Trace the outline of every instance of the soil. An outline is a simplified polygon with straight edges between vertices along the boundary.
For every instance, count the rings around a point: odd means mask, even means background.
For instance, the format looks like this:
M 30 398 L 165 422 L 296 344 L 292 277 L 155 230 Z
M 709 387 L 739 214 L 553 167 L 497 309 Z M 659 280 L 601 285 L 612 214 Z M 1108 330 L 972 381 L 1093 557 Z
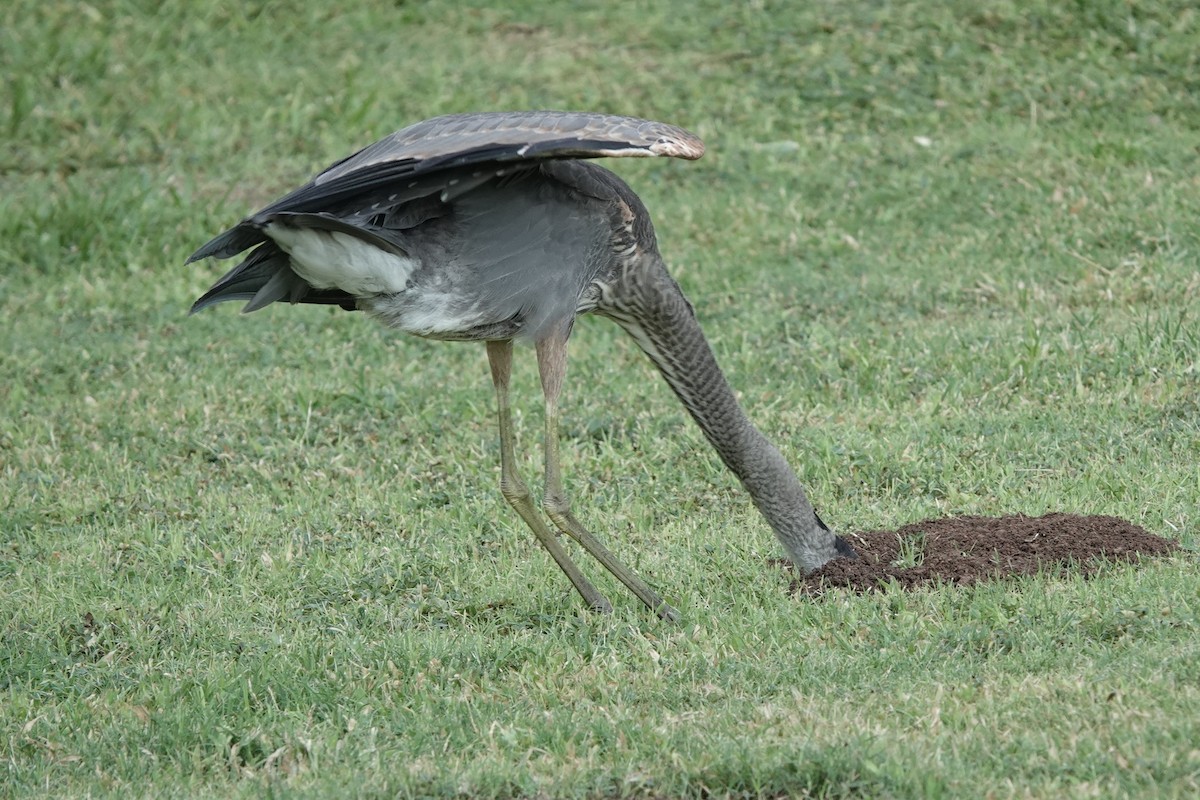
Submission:
M 818 594 L 828 588 L 840 587 L 863 593 L 889 586 L 910 589 L 931 585 L 967 585 L 1018 575 L 1064 572 L 1090 575 L 1106 562 L 1136 562 L 1139 558 L 1165 555 L 1177 551 L 1179 545 L 1120 518 L 1054 513 L 1040 517 L 1014 516 L 994 517 L 962 516 L 923 521 L 896 529 L 871 531 L 845 536 L 859 553 L 859 559 L 835 559 L 809 575 L 791 581 L 793 593 Z

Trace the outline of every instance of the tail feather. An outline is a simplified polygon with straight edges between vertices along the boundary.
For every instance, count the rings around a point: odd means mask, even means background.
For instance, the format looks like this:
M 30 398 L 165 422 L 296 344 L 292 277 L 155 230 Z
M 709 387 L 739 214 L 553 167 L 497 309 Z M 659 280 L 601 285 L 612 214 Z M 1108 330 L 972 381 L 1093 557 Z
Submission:
M 192 306 L 190 313 L 194 314 L 211 305 L 228 301 L 246 300 L 245 313 L 256 311 L 276 301 L 311 304 L 334 304 L 348 310 L 356 309 L 356 299 L 350 295 L 335 289 L 314 289 L 291 269 L 287 255 L 274 242 L 268 241 L 257 248 L 244 260 L 220 279 Z
M 189 313 L 195 313 L 211 305 L 222 302 L 237 300 L 252 300 L 259 291 L 279 272 L 291 272 L 287 255 L 273 243 L 269 242 L 258 247 L 246 258 L 223 276 L 202 296 L 193 305 Z
M 277 301 L 286 299 L 294 304 L 300 301 L 311 287 L 289 268 L 277 270 L 253 296 L 243 309 L 243 313 L 250 313 Z
M 216 282 L 190 309 L 193 314 L 217 303 L 240 300 L 247 301 L 242 313 L 252 312 L 278 301 L 312 304 L 336 304 L 348 310 L 357 309 L 355 296 L 336 288 L 316 289 L 292 269 L 290 256 L 265 231 L 273 223 L 281 223 L 289 227 L 313 229 L 347 234 L 385 252 L 407 257 L 397 230 L 370 224 L 361 216 L 340 217 L 331 213 L 268 210 L 250 217 L 208 242 L 189 257 L 188 263 L 211 257 L 228 258 L 253 247 L 248 256 Z M 414 224 L 436 214 L 437 209 L 422 207 L 414 209 L 412 215 L 399 217 L 399 222 Z
M 264 242 L 268 239 L 261 231 L 258 226 L 244 222 L 219 235 L 208 242 L 190 256 L 185 263 L 189 264 L 210 257 L 214 257 L 222 259 L 229 258 L 257 244 Z

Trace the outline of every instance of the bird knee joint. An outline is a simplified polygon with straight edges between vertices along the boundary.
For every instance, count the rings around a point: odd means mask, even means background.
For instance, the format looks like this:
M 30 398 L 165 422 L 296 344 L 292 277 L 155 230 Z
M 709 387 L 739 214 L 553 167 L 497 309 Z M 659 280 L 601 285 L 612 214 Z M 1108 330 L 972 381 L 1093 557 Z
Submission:
M 570 503 L 564 495 L 547 493 L 543 499 L 543 507 L 549 516 L 560 516 L 568 514 L 570 510 Z
M 504 497 L 510 504 L 515 506 L 527 503 L 530 500 L 531 494 L 527 487 L 521 481 L 511 481 L 501 480 L 501 492 Z

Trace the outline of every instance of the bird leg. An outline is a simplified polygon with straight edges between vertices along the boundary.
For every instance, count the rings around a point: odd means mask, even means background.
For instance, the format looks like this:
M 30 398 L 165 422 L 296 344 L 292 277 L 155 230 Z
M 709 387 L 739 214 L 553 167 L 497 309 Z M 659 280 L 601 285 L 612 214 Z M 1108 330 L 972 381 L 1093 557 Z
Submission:
M 493 382 L 497 392 L 501 454 L 501 492 L 510 505 L 515 509 L 594 612 L 611 613 L 611 603 L 594 587 L 571 559 L 538 513 L 529 490 L 517 472 L 514 457 L 514 434 L 510 411 L 508 390 L 511 371 L 512 341 L 488 341 L 486 346 Z
M 566 348 L 568 331 L 556 332 L 537 340 L 536 347 L 539 370 L 545 401 L 545 490 L 543 505 L 549 517 L 556 527 L 573 538 L 654 612 L 665 620 L 678 620 L 678 611 L 669 605 L 636 574 L 619 560 L 586 529 L 570 511 L 570 505 L 562 484 L 558 450 L 558 400 L 561 393 L 566 367 Z

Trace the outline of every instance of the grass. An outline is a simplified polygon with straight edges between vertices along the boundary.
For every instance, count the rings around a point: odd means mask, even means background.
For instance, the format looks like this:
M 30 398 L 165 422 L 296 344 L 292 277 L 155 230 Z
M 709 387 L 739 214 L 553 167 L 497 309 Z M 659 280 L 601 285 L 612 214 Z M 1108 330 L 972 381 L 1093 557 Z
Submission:
M 0 794 L 16 797 L 148 796 L 987 797 L 1192 796 L 1200 783 L 1200 574 L 1194 554 L 1200 530 L 1200 277 L 1199 14 L 1188 2 L 782 3 L 448 4 L 15 2 L 0 10 L 0 312 L 6 320 L 0 391 Z M 609 322 L 583 320 L 573 345 L 563 450 L 577 511 L 684 613 L 682 625 L 659 624 L 590 563 L 585 566 L 618 606 L 612 617 L 590 616 L 499 495 L 492 395 L 482 348 L 406 339 L 329 308 L 275 308 L 243 318 L 227 306 L 189 319 L 185 310 L 221 268 L 181 263 L 207 237 L 354 147 L 413 120 L 457 110 L 528 107 L 584 108 L 677 121 L 705 137 L 710 152 L 700 163 L 613 163 L 653 209 L 663 249 L 753 417 L 797 466 L 826 519 L 844 529 L 892 528 L 934 515 L 1064 511 L 1121 515 L 1192 550 L 1160 563 L 1107 569 L 1091 581 L 1037 578 L 963 589 L 793 600 L 767 528 L 642 356 Z M 540 414 L 532 355 L 523 352 L 515 377 L 526 476 L 537 475 Z
M 892 562 L 892 566 L 900 568 L 910 569 L 921 565 L 924 560 L 924 551 L 927 539 L 923 533 L 909 536 L 896 536 L 899 546 L 899 551 L 896 559 Z

